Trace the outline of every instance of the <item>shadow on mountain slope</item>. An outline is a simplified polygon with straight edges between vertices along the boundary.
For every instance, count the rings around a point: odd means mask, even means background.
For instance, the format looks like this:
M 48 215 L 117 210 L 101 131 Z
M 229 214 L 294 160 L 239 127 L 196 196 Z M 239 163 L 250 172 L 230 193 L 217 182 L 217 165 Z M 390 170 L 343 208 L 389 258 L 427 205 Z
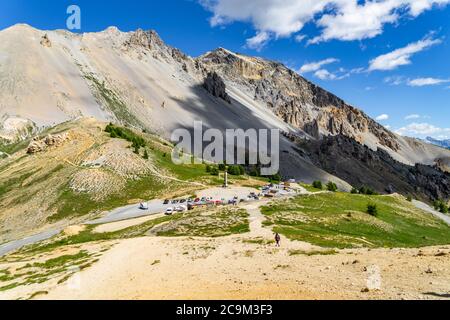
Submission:
M 348 182 L 356 187 L 369 186 L 381 193 L 399 193 L 414 196 L 421 200 L 450 199 L 450 175 L 434 167 L 418 164 L 414 166 L 409 166 L 396 161 L 386 152 L 382 150 L 374 151 L 350 138 L 343 136 L 329 136 L 320 141 L 301 142 L 300 147 L 307 152 L 312 162 L 324 170 Z

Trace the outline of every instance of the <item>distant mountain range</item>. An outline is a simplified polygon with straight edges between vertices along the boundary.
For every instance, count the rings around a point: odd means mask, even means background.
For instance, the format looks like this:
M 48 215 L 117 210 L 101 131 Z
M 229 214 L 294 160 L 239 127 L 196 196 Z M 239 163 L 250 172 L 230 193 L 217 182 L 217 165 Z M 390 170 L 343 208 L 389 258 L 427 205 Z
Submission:
M 428 142 L 435 145 L 445 148 L 450 149 L 450 139 L 442 140 L 438 140 L 431 137 L 427 137 L 426 140 Z

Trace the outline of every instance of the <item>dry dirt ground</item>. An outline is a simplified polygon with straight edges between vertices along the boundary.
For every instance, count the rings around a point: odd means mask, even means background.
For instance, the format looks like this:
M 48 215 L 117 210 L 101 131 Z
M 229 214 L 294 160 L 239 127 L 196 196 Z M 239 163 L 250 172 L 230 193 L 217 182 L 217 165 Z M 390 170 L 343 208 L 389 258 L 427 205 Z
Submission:
M 20 287 L 0 294 L 0 299 L 14 299 L 28 297 L 39 291 L 34 299 L 441 299 L 450 298 L 450 246 L 415 249 L 355 249 L 320 255 L 316 250 L 324 250 L 305 243 L 283 239 L 281 248 L 276 248 L 272 241 L 273 235 L 270 230 L 262 227 L 263 218 L 257 204 L 247 204 L 246 208 L 250 215 L 250 233 L 220 238 L 173 238 L 147 237 L 103 243 L 102 248 L 111 244 L 111 249 L 105 252 L 93 266 L 74 275 L 64 284 L 49 283 Z M 81 248 L 90 251 L 99 246 L 95 244 L 86 244 Z M 116 230 L 118 224 L 110 226 Z

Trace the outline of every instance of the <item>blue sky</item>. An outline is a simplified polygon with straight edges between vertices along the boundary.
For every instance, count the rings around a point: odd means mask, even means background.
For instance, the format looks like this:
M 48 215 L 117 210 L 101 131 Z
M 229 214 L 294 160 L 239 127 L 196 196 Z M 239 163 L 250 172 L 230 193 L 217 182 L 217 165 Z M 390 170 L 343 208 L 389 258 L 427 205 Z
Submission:
M 167 43 L 179 48 L 193 57 L 218 47 L 224 47 L 233 51 L 280 61 L 312 81 L 331 91 L 375 118 L 381 123 L 402 134 L 421 137 L 429 135 L 439 138 L 450 138 L 450 0 L 381 0 L 375 1 L 353 0 L 234 0 L 177 0 L 153 1 L 129 0 L 125 1 L 49 0 L 0 0 L 0 29 L 19 23 L 27 23 L 39 29 L 66 29 L 66 10 L 69 5 L 76 4 L 82 9 L 82 32 L 99 31 L 113 25 L 124 31 L 139 29 L 155 29 Z

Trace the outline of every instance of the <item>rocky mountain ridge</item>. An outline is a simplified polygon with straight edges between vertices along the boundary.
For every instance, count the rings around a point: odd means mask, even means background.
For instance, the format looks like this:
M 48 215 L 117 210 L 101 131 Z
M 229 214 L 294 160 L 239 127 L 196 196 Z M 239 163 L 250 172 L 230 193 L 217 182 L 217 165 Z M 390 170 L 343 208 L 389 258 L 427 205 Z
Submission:
M 399 149 L 399 145 L 394 134 L 370 118 L 361 111 L 347 104 L 343 100 L 305 79 L 295 72 L 279 63 L 256 58 L 239 55 L 222 48 L 220 48 L 196 59 L 210 70 L 214 70 L 230 82 L 236 82 L 247 88 L 254 96 L 255 100 L 267 105 L 268 108 L 287 123 L 317 139 L 330 134 L 335 135 L 340 134 L 351 137 L 360 142 L 364 142 L 364 134 L 372 134 L 379 140 L 381 144 L 395 151 Z

